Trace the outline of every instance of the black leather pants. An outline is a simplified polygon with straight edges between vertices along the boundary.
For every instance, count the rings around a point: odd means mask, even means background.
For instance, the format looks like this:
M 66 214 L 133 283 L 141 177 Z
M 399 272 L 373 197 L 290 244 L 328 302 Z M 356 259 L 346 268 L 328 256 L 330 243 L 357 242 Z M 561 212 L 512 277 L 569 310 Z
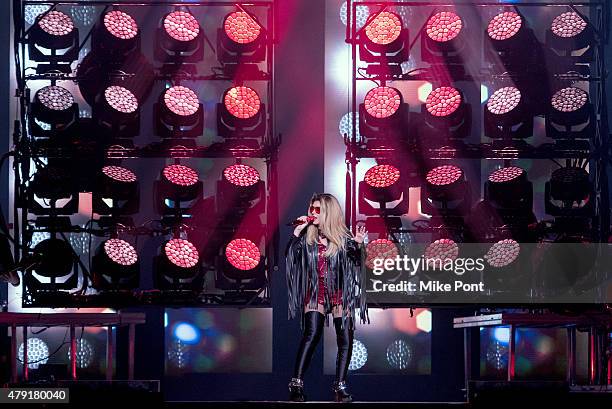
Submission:
M 311 361 L 312 356 L 321 337 L 325 320 L 325 316 L 321 313 L 317 311 L 307 311 L 305 314 L 305 321 L 303 334 L 298 351 L 294 369 L 294 377 L 297 378 L 302 379 Z
M 336 366 L 336 381 L 339 382 L 346 381 L 348 369 L 352 354 L 354 334 L 354 328 L 352 324 L 352 318 L 348 316 L 345 327 L 341 329 L 342 319 L 343 318 L 339 317 L 333 319 L 336 333 L 337 345 L 338 348 Z

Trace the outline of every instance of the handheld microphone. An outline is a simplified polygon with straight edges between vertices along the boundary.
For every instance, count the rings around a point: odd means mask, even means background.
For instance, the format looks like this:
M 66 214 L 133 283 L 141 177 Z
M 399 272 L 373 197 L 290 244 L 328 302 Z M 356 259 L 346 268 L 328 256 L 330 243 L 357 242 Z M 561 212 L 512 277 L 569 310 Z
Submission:
M 305 219 L 307 220 L 296 219 L 293 221 L 289 223 L 287 223 L 287 227 L 288 226 L 296 227 L 305 223 L 310 223 L 314 221 L 315 219 L 315 217 L 313 216 L 309 216 Z

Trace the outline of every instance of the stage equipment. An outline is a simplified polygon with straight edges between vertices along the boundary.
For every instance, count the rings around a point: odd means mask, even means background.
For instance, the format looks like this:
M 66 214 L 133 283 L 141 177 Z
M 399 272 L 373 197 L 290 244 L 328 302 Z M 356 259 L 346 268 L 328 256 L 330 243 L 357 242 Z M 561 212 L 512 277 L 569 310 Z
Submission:
M 64 161 L 59 161 L 37 169 L 30 187 L 30 193 L 29 197 L 32 208 L 32 212 L 37 215 L 47 215 L 51 216 L 62 215 L 72 215 L 78 211 L 78 207 L 79 197 L 78 188 L 72 173 L 70 164 Z
M 402 74 L 401 63 L 409 59 L 409 30 L 403 27 L 403 23 L 401 18 L 398 14 L 384 10 L 370 16 L 365 26 L 360 29 L 357 33 L 357 37 L 359 45 L 359 58 L 368 64 L 366 71 L 367 75 L 398 76 Z
M 266 259 L 258 244 L 262 237 L 263 225 L 259 232 L 255 229 L 241 229 L 229 240 L 224 241 L 215 259 L 216 271 L 215 283 L 217 288 L 224 290 L 226 299 L 248 299 L 252 297 L 264 286 L 266 281 L 265 271 Z
M 390 259 L 394 260 L 399 254 L 399 250 L 397 244 L 391 240 L 384 238 L 378 238 L 367 243 L 366 248 L 366 267 L 370 269 L 374 269 L 376 260 L 380 259 L 385 260 Z
M 53 71 L 67 73 L 72 72 L 71 63 L 78 59 L 79 45 L 79 33 L 72 20 L 71 17 L 58 10 L 41 13 L 36 19 L 28 34 L 29 54 L 30 59 L 39 63 L 36 68 L 37 74 L 44 74 Z
M 92 204 L 94 212 L 101 215 L 109 215 L 111 219 L 116 221 L 120 219 L 123 224 L 132 225 L 131 221 L 123 216 L 136 214 L 139 209 L 140 197 L 139 190 L 140 192 L 137 176 L 129 169 L 121 166 L 113 165 L 105 165 L 97 175 L 92 195 Z
M 135 94 L 132 90 L 121 85 L 110 85 L 103 90 L 97 97 L 93 109 L 93 116 L 103 128 L 109 130 L 112 134 L 113 138 L 121 138 L 132 137 L 139 133 L 140 125 L 140 107 L 139 101 Z
M 431 65 L 434 72 L 443 70 L 452 78 L 458 79 L 465 76 L 465 63 L 470 60 L 472 54 L 469 45 L 469 41 L 466 36 L 467 29 L 464 22 L 458 14 L 451 10 L 433 11 L 425 26 L 421 35 L 421 59 Z
M 591 139 L 594 137 L 595 119 L 593 106 L 590 101 L 589 94 L 584 90 L 577 87 L 569 86 L 558 90 L 554 93 L 550 101 L 548 112 L 546 116 L 546 136 L 556 139 Z
M 381 146 L 397 145 L 408 140 L 410 135 L 408 131 L 409 107 L 404 101 L 400 91 L 395 88 L 387 86 L 381 86 L 369 90 L 365 96 L 363 103 L 359 104 L 359 133 L 366 138 L 367 145 L 372 147 Z
M 194 244 L 185 239 L 176 237 L 169 240 L 163 244 L 160 253 L 154 260 L 154 269 L 155 273 L 154 280 L 156 288 L 161 290 L 184 291 L 197 291 L 202 290 L 202 283 L 203 277 L 199 253 Z
M 566 58 L 570 58 L 576 62 L 588 62 L 592 60 L 595 40 L 592 25 L 587 21 L 578 13 L 574 11 L 567 11 L 555 17 L 546 33 L 546 45 L 558 56 Z
M 193 169 L 187 166 L 179 164 L 172 164 L 163 168 L 159 180 L 154 183 L 154 194 L 157 212 L 163 215 L 180 220 L 186 217 L 191 217 L 190 208 L 196 200 L 202 197 L 203 187 L 203 183 L 199 179 L 198 173 Z
M 30 127 L 33 136 L 37 138 L 47 138 L 49 143 L 56 145 L 63 145 L 70 144 L 74 136 L 74 129 L 79 118 L 79 109 L 71 92 L 67 89 L 63 87 L 55 85 L 49 85 L 38 90 L 35 94 L 31 105 L 32 109 L 30 120 Z
M 223 170 L 222 177 L 217 183 L 217 190 L 216 207 L 217 213 L 220 218 L 221 227 L 233 229 L 242 224 L 258 221 L 261 214 L 265 212 L 266 201 L 265 188 L 265 183 L 260 178 L 259 172 L 255 168 L 243 164 L 237 163 L 227 167 Z
M 527 178 L 527 173 L 522 168 L 515 166 L 499 168 L 490 174 L 484 186 L 484 197 L 501 216 L 519 216 L 532 213 L 533 199 L 533 185 Z
M 139 283 L 139 272 L 140 264 L 137 252 L 133 245 L 126 241 L 118 238 L 111 238 L 100 244 L 95 255 L 92 260 L 92 275 L 94 288 L 101 290 L 130 290 L 138 287 Z
M 230 13 L 224 19 L 222 28 L 218 28 L 217 39 L 217 57 L 223 68 L 224 74 L 230 78 L 239 79 L 251 79 L 260 77 L 261 74 L 257 65 L 265 60 L 266 56 L 266 31 L 253 15 L 245 11 L 241 7 L 241 10 Z
M 484 128 L 485 136 L 495 139 L 501 139 L 505 142 L 515 139 L 523 139 L 533 136 L 533 116 L 530 110 L 523 94 L 518 88 L 509 86 L 496 90 L 490 97 L 484 107 Z
M 450 217 L 461 217 L 467 213 L 471 205 L 471 191 L 469 183 L 466 180 L 463 170 L 457 166 L 453 165 L 442 165 L 432 169 L 425 175 L 425 184 L 421 189 L 421 208 L 424 213 L 437 217 L 447 218 Z
M 30 257 L 31 263 L 30 267 L 24 271 L 24 284 L 29 288 L 37 291 L 54 292 L 60 290 L 70 290 L 76 288 L 78 281 L 78 274 L 76 268 L 76 257 L 71 245 L 66 241 L 55 237 L 51 237 L 42 241 L 35 246 Z
M 265 106 L 256 90 L 247 86 L 240 85 L 232 87 L 224 92 L 221 103 L 217 104 L 217 127 L 219 135 L 224 138 L 229 139 L 227 142 L 233 145 L 257 146 L 259 140 L 266 131 L 266 111 Z
M 99 20 L 92 31 L 92 50 L 98 60 L 114 64 L 120 64 L 128 55 L 139 52 L 140 48 L 140 31 L 137 23 L 131 15 L 118 9 L 114 9 L 101 15 Z
M 165 15 L 161 22 L 161 26 L 157 29 L 156 38 L 155 59 L 164 64 L 163 71 L 168 72 L 184 71 L 193 74 L 197 72 L 196 63 L 204 60 L 204 35 L 200 25 L 196 18 L 189 11 L 179 10 L 175 10 Z
M 161 95 L 155 107 L 156 125 L 157 134 L 164 138 L 172 138 L 172 141 L 167 141 L 173 144 L 194 145 L 193 141 L 185 138 L 194 138 L 202 135 L 204 131 L 204 109 L 198 98 L 197 94 L 191 89 L 180 85 L 168 87 Z
M 471 105 L 467 104 L 460 90 L 451 86 L 441 86 L 432 90 L 427 97 L 426 101 L 421 107 L 423 122 L 420 128 L 419 135 L 422 144 L 429 145 L 445 144 L 450 140 L 460 138 L 464 138 L 471 133 Z
M 364 180 L 359 182 L 359 212 L 367 216 L 379 216 L 383 217 L 392 216 L 399 216 L 408 212 L 409 202 L 408 185 L 399 168 L 390 164 L 380 164 L 371 168 L 365 173 Z M 377 204 L 376 208 L 371 202 Z
M 584 168 L 572 166 L 570 167 L 562 167 L 553 171 L 550 179 L 545 185 L 545 205 L 546 213 L 558 217 L 592 217 L 593 207 L 592 186 L 589 178 L 589 174 Z

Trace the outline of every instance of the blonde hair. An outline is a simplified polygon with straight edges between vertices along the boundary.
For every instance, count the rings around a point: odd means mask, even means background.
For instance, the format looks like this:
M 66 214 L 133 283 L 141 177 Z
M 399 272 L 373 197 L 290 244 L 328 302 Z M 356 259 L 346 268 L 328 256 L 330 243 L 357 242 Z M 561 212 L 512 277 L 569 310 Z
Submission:
M 350 232 L 345 223 L 342 209 L 337 199 L 331 194 L 324 193 L 313 195 L 310 201 L 309 208 L 314 202 L 319 201 L 321 205 L 318 228 L 312 224 L 307 227 L 306 236 L 306 240 L 309 245 L 316 243 L 318 236 L 318 230 L 327 237 L 328 244 L 325 253 L 325 257 L 335 256 L 340 249 L 344 250 L 345 246 L 345 239 L 352 237 Z

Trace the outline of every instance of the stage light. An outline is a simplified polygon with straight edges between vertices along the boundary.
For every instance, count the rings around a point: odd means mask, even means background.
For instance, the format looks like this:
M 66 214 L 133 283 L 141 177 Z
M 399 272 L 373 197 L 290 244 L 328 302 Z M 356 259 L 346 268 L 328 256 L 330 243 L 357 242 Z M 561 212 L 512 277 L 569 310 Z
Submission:
M 48 346 L 46 342 L 39 338 L 27 338 L 27 355 L 28 365 L 27 365 L 29 369 L 38 369 L 40 365 L 45 365 L 48 361 L 50 355 Z M 25 348 L 23 342 L 21 342 L 18 349 L 18 360 L 22 363 L 24 360 L 24 352 Z
M 586 62 L 591 60 L 593 55 L 594 34 L 592 26 L 579 14 L 574 11 L 567 11 L 555 17 L 546 33 L 546 43 L 558 56 L 574 58 L 578 62 Z
M 70 164 L 65 162 L 60 162 L 56 163 L 52 163 L 45 167 L 38 169 L 34 175 L 31 185 L 31 204 L 33 213 L 37 215 L 72 215 L 78 211 L 79 196 L 77 187 L 71 171 Z
M 77 287 L 79 280 L 79 275 L 76 268 L 77 258 L 70 244 L 67 241 L 54 237 L 39 242 L 31 251 L 33 253 L 29 256 L 33 262 L 23 273 L 24 286 L 30 291 L 53 293 L 57 295 L 59 290 L 72 290 Z
M 92 265 L 93 285 L 96 289 L 103 290 L 130 290 L 138 287 L 139 283 L 139 259 L 136 250 L 133 245 L 124 240 L 116 238 L 112 238 L 105 241 L 101 244 L 92 260 Z
M 232 240 L 226 247 L 225 252 L 227 261 L 237 270 L 245 271 L 252 270 L 258 266 L 261 258 L 261 254 L 258 247 L 252 241 L 242 238 Z M 224 273 L 234 279 L 227 271 Z
M 111 132 L 112 138 L 127 138 L 135 136 L 139 133 L 140 125 L 140 111 L 139 102 L 134 92 L 130 89 L 120 85 L 110 85 L 101 92 L 96 99 L 93 109 L 93 116 L 101 126 Z
M 52 85 L 41 88 L 36 92 L 31 106 L 32 108 L 30 120 L 30 126 L 32 130 L 32 135 L 39 138 L 54 138 L 53 143 L 69 142 L 72 135 L 69 129 L 77 123 L 79 116 L 78 106 L 75 102 L 74 98 L 70 91 L 60 86 Z
M 201 290 L 203 277 L 200 262 L 200 255 L 194 244 L 185 239 L 179 238 L 172 238 L 163 244 L 161 254 L 155 258 L 155 287 L 164 290 L 183 290 L 194 291 Z
M 590 102 L 588 93 L 580 88 L 570 86 L 560 89 L 554 93 L 550 101 L 550 105 L 546 118 L 546 126 L 547 136 L 556 139 L 589 139 L 593 137 L 595 123 L 593 106 Z
M 398 216 L 407 213 L 408 209 L 408 185 L 403 179 L 400 170 L 395 166 L 388 164 L 380 164 L 371 168 L 365 173 L 364 180 L 359 182 L 359 209 L 360 213 L 369 216 L 377 215 L 382 216 Z M 367 201 L 378 203 L 378 207 L 375 207 Z
M 577 217 L 588 217 L 592 215 L 593 208 L 594 204 L 592 198 L 592 185 L 589 179 L 589 175 L 587 171 L 580 167 L 562 167 L 553 171 L 550 180 L 545 185 L 545 203 L 546 213 L 554 216 Z
M 406 139 L 407 132 L 405 131 L 408 118 L 408 105 L 404 103 L 401 92 L 396 88 L 385 86 L 381 86 L 372 89 L 367 92 L 364 98 L 364 102 L 359 105 L 359 133 L 365 137 L 369 145 L 386 144 L 392 143 L 396 144 Z
M 512 239 L 503 239 L 493 244 L 484 256 L 484 258 L 489 265 L 495 268 L 502 268 L 507 267 L 517 260 L 520 252 L 520 244 L 516 241 Z
M 351 17 L 355 19 L 356 30 L 358 30 L 364 26 L 370 13 L 369 7 L 366 5 L 356 5 L 356 15 Z M 347 1 L 344 1 L 341 6 L 340 11 L 340 21 L 346 26 L 348 21 L 347 16 L 348 13 L 351 13 L 347 6 Z M 351 25 L 353 24 L 351 21 Z
M 353 344 L 352 355 L 349 364 L 349 370 L 354 371 L 358 370 L 364 366 L 367 363 L 368 355 L 367 349 L 363 342 L 362 342 L 354 338 Z
M 465 213 L 471 204 L 471 191 L 469 183 L 467 183 L 463 170 L 457 166 L 453 165 L 442 165 L 432 169 L 425 175 L 425 186 L 421 188 L 421 209 L 424 213 L 442 217 L 453 216 L 459 216 Z
M 204 40 L 201 27 L 198 21 L 191 13 L 181 10 L 175 10 L 165 15 L 160 26 L 157 31 L 157 37 L 155 53 L 155 58 L 164 64 L 166 71 L 171 65 L 181 66 L 174 69 L 196 73 L 196 68 L 194 63 L 201 61 L 204 57 Z
M 92 345 L 87 339 L 83 338 L 76 339 L 76 359 L 77 367 L 82 369 L 90 367 L 94 360 L 95 351 Z M 67 354 L 67 359 L 70 359 L 71 355 L 71 346 L 69 343 Z
M 515 87 L 502 87 L 494 92 L 489 98 L 485 106 L 484 115 L 484 123 L 485 135 L 490 138 L 507 140 L 512 139 L 523 139 L 532 136 L 533 132 L 533 116 L 529 109 L 523 95 L 519 89 Z
M 398 370 L 406 370 L 412 363 L 414 353 L 411 346 L 403 339 L 399 339 L 394 341 L 386 348 L 386 357 L 388 365 L 391 367 Z
M 188 217 L 191 206 L 196 200 L 202 196 L 203 184 L 199 179 L 198 173 L 193 169 L 187 166 L 178 164 L 173 164 L 167 166 L 162 170 L 160 180 L 155 182 L 154 189 L 158 212 L 164 215 L 179 217 Z
M 187 344 L 196 344 L 200 339 L 200 334 L 198 328 L 191 324 L 182 322 L 177 324 L 174 329 L 174 337 L 180 341 Z
M 79 40 L 79 33 L 72 20 L 69 16 L 60 11 L 53 10 L 38 17 L 35 24 L 32 26 L 28 35 L 29 49 L 29 58 L 39 63 L 36 68 L 36 72 L 40 74 L 46 73 L 52 71 L 59 71 L 65 73 L 71 73 L 71 63 L 78 58 Z
M 222 28 L 218 29 L 217 40 L 217 56 L 219 61 L 223 66 L 225 74 L 233 78 L 253 78 L 262 76 L 256 64 L 265 60 L 266 56 L 266 38 L 265 30 L 253 16 L 245 11 L 236 11 L 227 15 L 224 20 Z
M 420 130 L 421 142 L 425 144 L 432 144 L 447 143 L 449 139 L 462 138 L 466 137 L 471 131 L 471 110 L 470 105 L 465 103 L 462 93 L 457 89 L 451 86 L 440 86 L 431 91 L 421 109 L 424 120 Z
M 401 75 L 402 71 L 401 67 L 401 63 L 408 60 L 409 54 L 409 30 L 403 27 L 403 23 L 401 18 L 398 14 L 387 11 L 382 11 L 371 16 L 365 26 L 360 31 L 358 36 L 359 46 L 359 58 L 369 64 L 366 69 L 367 75 Z
M 266 121 L 265 106 L 262 102 L 257 92 L 252 88 L 245 86 L 234 86 L 223 93 L 222 103 L 217 105 L 217 124 L 219 135 L 225 138 L 237 138 L 246 139 L 259 138 L 265 133 L 266 127 Z M 243 140 L 242 143 L 248 143 Z
M 233 231 L 240 226 L 246 226 L 250 227 L 259 225 L 259 218 L 265 212 L 266 200 L 265 183 L 261 178 L 259 172 L 254 168 L 250 166 L 238 163 L 228 166 L 223 170 L 221 179 L 217 183 L 216 210 L 219 221 L 219 227 L 229 231 Z
M 108 165 L 103 167 L 98 173 L 92 195 L 92 204 L 94 212 L 101 215 L 110 215 L 114 220 L 121 216 L 134 214 L 138 212 L 139 206 L 139 184 L 136 175 L 129 169 L 124 167 L 113 165 Z M 126 221 L 124 220 L 127 224 L 131 224 Z
M 493 46 L 493 50 L 487 50 L 486 55 L 490 63 L 498 66 L 501 62 L 502 66 L 497 67 L 499 70 L 510 71 L 520 71 L 527 72 L 542 69 L 537 65 L 543 62 L 543 54 L 539 43 L 533 32 L 527 25 L 527 23 L 521 14 L 513 8 L 502 12 L 496 15 L 489 21 L 486 31 L 486 36 Z
M 102 14 L 99 21 L 94 28 L 92 32 L 92 49 L 99 59 L 106 60 L 113 63 L 118 63 L 128 55 L 137 51 L 140 47 L 140 31 L 137 23 L 131 15 L 125 12 L 115 9 Z
M 501 41 L 506 41 L 511 39 L 517 35 L 523 26 L 523 19 L 518 13 L 511 11 L 505 11 L 494 16 L 490 21 L 487 28 L 487 34 L 492 40 Z
M 392 241 L 384 238 L 380 238 L 372 241 L 367 244 L 366 249 L 366 266 L 370 269 L 374 269 L 376 260 L 383 260 L 380 264 L 384 265 L 384 260 L 390 259 L 395 259 L 399 254 L 398 248 L 396 244 Z
M 459 246 L 454 240 L 447 238 L 442 238 L 434 241 L 425 248 L 424 257 L 428 268 L 433 268 L 442 269 L 447 260 L 455 260 L 459 254 Z
M 157 123 L 157 133 L 164 138 L 173 138 L 172 144 L 179 143 L 183 145 L 188 144 L 193 144 L 193 141 L 186 141 L 178 138 L 193 138 L 202 135 L 204 130 L 204 109 L 195 92 L 187 87 L 178 85 L 171 87 L 164 91 L 155 107 Z
M 467 42 L 463 34 L 466 30 L 464 23 L 459 15 L 452 11 L 448 10 L 435 12 L 431 14 L 424 28 L 424 33 L 421 37 L 421 54 L 423 61 L 433 65 L 444 64 L 452 76 L 456 73 L 464 73 L 463 64 L 470 58 L 467 54 Z
M 504 212 L 509 215 L 514 215 L 518 216 L 522 212 L 527 212 L 531 213 L 533 201 L 533 188 L 532 184 L 527 178 L 527 174 L 522 168 L 514 166 L 511 166 L 498 169 L 491 173 L 485 183 L 484 192 L 485 199 L 499 212 Z
M 25 14 L 24 18 L 28 24 L 34 24 L 39 16 L 43 14 L 49 10 L 52 6 L 41 4 L 29 4 L 24 7 Z

